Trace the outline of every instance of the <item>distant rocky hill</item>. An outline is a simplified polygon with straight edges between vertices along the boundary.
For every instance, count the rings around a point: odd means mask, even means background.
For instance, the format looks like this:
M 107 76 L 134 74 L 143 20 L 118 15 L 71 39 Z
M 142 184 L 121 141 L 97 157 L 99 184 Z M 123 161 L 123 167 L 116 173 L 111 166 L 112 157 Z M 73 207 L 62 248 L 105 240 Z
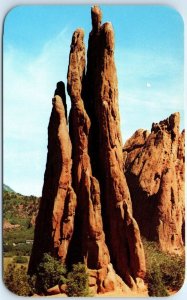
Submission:
M 35 223 L 35 218 L 38 212 L 39 202 L 39 198 L 34 196 L 25 196 L 18 193 L 15 193 L 12 189 L 8 188 L 3 186 L 3 218 L 5 226 L 4 229 L 10 229 L 11 227 L 12 226 L 7 226 L 8 223 L 12 225 L 28 226 L 36 224 Z

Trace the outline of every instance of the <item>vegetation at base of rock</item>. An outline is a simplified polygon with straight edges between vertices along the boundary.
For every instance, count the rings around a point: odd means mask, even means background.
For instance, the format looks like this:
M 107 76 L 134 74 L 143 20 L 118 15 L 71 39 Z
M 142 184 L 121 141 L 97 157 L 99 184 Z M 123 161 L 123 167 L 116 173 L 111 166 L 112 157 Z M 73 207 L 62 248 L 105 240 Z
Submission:
M 29 276 L 27 275 L 27 271 L 26 267 L 22 266 L 15 266 L 17 265 L 13 263 L 8 265 L 4 273 L 4 283 L 7 288 L 13 293 L 20 296 L 31 296 L 33 293 L 32 287 L 30 286 L 29 281 Z
M 30 277 L 27 273 L 27 268 L 24 266 L 17 265 L 13 259 L 13 263 L 8 264 L 4 272 L 4 282 L 7 288 L 12 292 L 17 295 L 22 296 L 30 296 L 36 293 L 40 295 L 47 295 L 47 290 L 52 287 L 56 285 L 61 285 L 66 284 L 67 288 L 67 296 L 92 296 L 89 292 L 89 282 L 88 278 L 87 269 L 85 265 L 81 263 L 75 264 L 72 266 L 72 270 L 68 273 L 65 266 L 58 260 L 47 253 L 45 253 L 41 262 L 38 266 L 37 273 Z
M 149 296 L 167 296 L 169 291 L 178 291 L 182 286 L 184 281 L 185 271 L 185 259 L 184 255 L 180 255 L 182 256 L 168 254 L 160 250 L 156 242 L 150 242 L 144 239 L 143 238 L 143 243 L 146 257 L 147 269 L 147 273 L 146 280 L 148 284 L 148 288 Z
M 70 297 L 83 297 L 90 296 L 89 290 L 88 277 L 87 270 L 85 265 L 81 263 L 79 263 L 73 265 L 72 270 L 68 275 L 67 280 L 67 295 Z
M 36 293 L 42 294 L 46 294 L 48 289 L 56 285 L 60 285 L 67 284 L 67 295 L 71 297 L 75 296 L 79 297 L 84 296 L 90 296 L 89 291 L 89 286 L 88 282 L 89 282 L 87 271 L 87 269 L 85 265 L 81 263 L 75 264 L 72 266 L 72 270 L 68 273 L 65 266 L 58 260 L 47 253 L 45 253 L 41 262 L 38 266 L 37 270 L 37 274 L 30 278 L 34 283 L 33 289 L 35 289 Z
M 148 292 L 149 296 L 161 297 L 168 296 L 170 296 L 169 295 L 165 286 L 162 280 L 162 275 L 159 266 L 155 266 L 155 269 L 149 273 L 148 273 L 147 277 L 148 283 Z
M 40 264 L 38 265 L 37 270 L 35 286 L 36 292 L 40 294 L 41 293 L 46 293 L 49 288 L 54 286 L 58 284 L 60 279 L 61 283 L 65 283 L 66 281 L 66 272 L 67 274 L 66 268 L 61 262 L 53 257 L 49 254 L 48 253 L 44 253 L 43 258 Z

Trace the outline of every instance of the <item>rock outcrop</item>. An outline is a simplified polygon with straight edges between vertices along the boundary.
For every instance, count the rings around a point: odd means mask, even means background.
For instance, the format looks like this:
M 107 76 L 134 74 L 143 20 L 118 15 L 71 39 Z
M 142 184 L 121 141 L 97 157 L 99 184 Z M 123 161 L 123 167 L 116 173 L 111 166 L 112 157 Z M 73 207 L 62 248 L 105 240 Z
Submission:
M 72 152 L 72 148 L 66 121 L 65 111 L 62 99 L 58 94 L 52 99 L 53 106 L 48 129 L 48 151 L 45 175 L 41 201 L 40 203 L 39 212 L 36 221 L 34 243 L 29 265 L 29 273 L 31 274 L 35 272 L 38 264 L 41 260 L 44 253 L 51 253 L 60 258 L 63 263 L 65 261 L 69 244 L 73 233 L 74 225 L 74 216 L 76 205 L 76 195 L 71 185 L 72 178 L 71 174 L 72 162 L 71 156 Z
M 107 283 L 108 268 L 110 263 L 110 258 L 108 249 L 105 243 L 105 237 L 103 227 L 101 214 L 100 191 L 99 183 L 96 178 L 92 176 L 92 172 L 90 160 L 88 153 L 88 139 L 90 127 L 90 120 L 86 112 L 82 98 L 82 86 L 85 73 L 85 48 L 83 40 L 84 34 L 83 30 L 79 29 L 74 32 L 72 40 L 69 63 L 68 76 L 68 83 L 67 87 L 72 103 L 69 120 L 70 133 L 73 149 L 73 184 L 77 197 L 77 205 L 75 221 L 75 229 L 69 256 L 69 260 L 72 262 L 80 261 L 78 260 L 84 261 L 90 271 L 90 284 L 93 292 L 104 292 L 105 290 L 109 290 L 110 286 Z M 109 283 L 114 285 L 114 281 Z
M 50 252 L 59 258 L 69 266 L 80 261 L 85 262 L 89 272 L 89 283 L 93 293 L 101 293 L 118 289 L 128 292 L 129 288 L 144 289 L 145 263 L 144 252 L 138 226 L 132 215 L 132 207 L 130 195 L 123 169 L 123 159 L 118 100 L 117 78 L 114 57 L 114 35 L 112 26 L 109 22 L 101 25 L 102 18 L 100 9 L 94 5 L 91 12 L 93 26 L 89 39 L 87 71 L 85 75 L 85 58 L 84 33 L 82 29 L 77 29 L 73 34 L 69 59 L 69 65 L 67 79 L 67 87 L 71 102 L 71 107 L 69 119 L 69 134 L 66 124 L 66 117 L 63 103 L 61 97 L 65 98 L 62 84 L 57 84 L 49 128 L 48 154 L 41 205 L 36 223 L 35 240 L 30 263 L 30 270 L 35 270 L 43 252 Z
M 123 149 L 124 153 L 124 164 L 126 177 L 130 190 L 133 207 L 134 215 L 139 225 L 141 233 L 148 239 L 159 243 L 162 250 L 170 252 L 175 252 L 179 253 L 183 250 L 184 242 L 184 131 L 180 134 L 179 130 L 180 118 L 179 113 L 174 113 L 167 119 L 152 125 L 151 133 L 143 130 L 138 130 L 125 144 Z
M 61 81 L 57 83 L 56 89 L 54 95 L 55 96 L 57 95 L 61 97 L 63 104 L 65 112 L 65 116 L 67 120 L 67 108 L 66 99 L 65 86 L 64 82 Z
M 111 23 L 100 24 L 102 18 L 100 9 L 95 6 L 92 9 L 92 23 L 93 27 L 89 37 L 88 56 L 88 63 L 85 84 L 85 106 L 88 112 L 91 122 L 89 142 L 89 151 L 93 168 L 93 174 L 99 180 L 101 191 L 101 198 L 102 212 L 106 237 L 106 241 L 109 249 L 112 263 L 116 271 L 131 288 L 138 277 L 143 278 L 145 273 L 145 266 L 144 253 L 142 245 L 138 226 L 132 215 L 130 194 L 123 171 L 123 159 L 118 102 L 118 95 L 117 78 L 114 57 L 114 33 Z

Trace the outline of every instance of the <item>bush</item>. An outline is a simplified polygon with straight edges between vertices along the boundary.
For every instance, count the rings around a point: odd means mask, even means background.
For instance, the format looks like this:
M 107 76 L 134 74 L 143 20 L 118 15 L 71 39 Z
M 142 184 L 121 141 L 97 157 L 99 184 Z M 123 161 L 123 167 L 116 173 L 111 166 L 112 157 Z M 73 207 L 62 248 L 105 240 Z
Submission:
M 18 257 L 14 257 L 13 261 L 14 263 L 18 263 L 23 264 L 28 262 L 28 261 L 27 257 L 21 256 L 16 256 Z
M 62 285 L 66 283 L 67 287 L 66 291 L 68 296 L 90 296 L 89 292 L 88 275 L 86 271 L 87 270 L 85 265 L 80 263 L 73 265 L 72 271 L 67 274 L 65 266 L 58 260 L 47 253 L 45 253 L 41 262 L 37 268 L 36 274 L 29 278 L 29 282 L 32 287 L 33 291 L 41 295 L 47 294 L 47 290 L 52 287 L 56 285 Z
M 32 244 L 19 244 L 15 246 L 16 247 L 9 245 L 11 246 L 5 246 L 4 249 L 4 257 L 15 256 L 30 256 L 32 248 Z
M 49 254 L 45 253 L 42 260 L 37 269 L 36 279 L 35 288 L 38 293 L 46 293 L 47 290 L 52 287 L 58 284 L 60 279 L 61 283 L 65 283 L 66 281 L 65 277 L 66 273 L 66 269 L 64 265 L 58 260 L 53 257 Z
M 185 268 L 185 260 L 183 256 L 177 256 L 175 255 L 161 263 L 160 266 L 162 274 L 162 277 L 163 281 L 168 289 L 175 290 L 179 291 L 184 282 Z
M 4 282 L 7 288 L 13 293 L 20 296 L 28 296 L 32 295 L 32 289 L 28 283 L 29 277 L 27 274 L 27 271 L 25 267 L 24 266 L 16 267 L 16 265 L 14 264 L 9 264 L 6 269 L 5 273 L 4 274 Z
M 150 242 L 144 239 L 143 238 L 143 243 L 145 252 L 147 268 L 147 274 L 146 279 L 148 284 L 149 296 L 164 296 L 168 295 L 168 290 L 178 291 L 181 288 L 184 281 L 185 269 L 185 261 L 184 256 L 172 255 L 166 253 L 161 251 L 158 247 L 157 242 Z
M 169 295 L 164 284 L 162 280 L 162 276 L 160 270 L 160 268 L 156 266 L 154 271 L 150 272 L 148 276 L 148 292 L 149 296 L 154 296 L 158 297 L 169 296 Z
M 83 297 L 90 296 L 89 293 L 89 287 L 87 270 L 85 265 L 81 263 L 77 263 L 79 264 L 74 264 L 73 267 L 72 271 L 69 273 L 68 272 L 67 285 L 67 295 L 70 297 Z

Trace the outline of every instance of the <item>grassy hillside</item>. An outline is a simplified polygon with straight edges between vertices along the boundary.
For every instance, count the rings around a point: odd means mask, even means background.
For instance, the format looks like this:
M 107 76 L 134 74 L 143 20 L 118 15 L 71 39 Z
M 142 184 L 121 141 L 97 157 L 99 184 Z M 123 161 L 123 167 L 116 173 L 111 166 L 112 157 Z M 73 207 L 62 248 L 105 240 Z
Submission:
M 39 198 L 32 196 L 24 196 L 20 194 L 16 193 L 12 191 L 3 190 L 3 238 L 4 254 L 5 256 L 22 255 L 29 255 L 32 246 L 32 242 L 34 235 L 34 225 L 39 206 Z
M 4 191 L 7 192 L 14 192 L 14 190 L 13 190 L 7 185 L 3 184 L 3 193 Z

